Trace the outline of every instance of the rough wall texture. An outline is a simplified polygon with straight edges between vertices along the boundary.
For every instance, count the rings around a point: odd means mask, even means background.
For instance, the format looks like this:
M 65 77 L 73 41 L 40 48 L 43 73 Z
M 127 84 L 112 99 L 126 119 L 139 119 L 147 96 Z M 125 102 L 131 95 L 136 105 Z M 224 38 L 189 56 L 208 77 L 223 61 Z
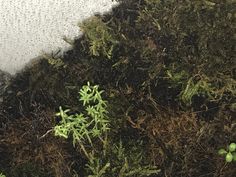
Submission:
M 61 48 L 65 49 L 69 47 L 67 43 L 63 40 L 63 36 L 70 38 L 76 37 L 80 35 L 79 29 L 77 23 L 97 12 L 101 12 L 109 11 L 116 3 L 109 0 L 0 0 L 0 70 L 6 71 L 13 74 L 24 67 L 30 60 L 39 56 L 44 52 L 50 52 Z

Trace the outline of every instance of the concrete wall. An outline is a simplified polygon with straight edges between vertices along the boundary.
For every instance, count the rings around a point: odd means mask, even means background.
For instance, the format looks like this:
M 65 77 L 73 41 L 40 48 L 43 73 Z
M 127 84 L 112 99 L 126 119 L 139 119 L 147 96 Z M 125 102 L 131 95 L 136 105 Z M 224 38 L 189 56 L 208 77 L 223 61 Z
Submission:
M 81 21 L 97 12 L 105 12 L 110 10 L 116 3 L 109 0 L 0 0 L 0 70 L 6 71 L 13 74 L 20 70 L 31 60 L 39 56 L 44 52 L 48 52 L 55 51 L 61 48 L 65 49 L 70 46 L 62 39 L 65 36 L 72 38 L 79 36 L 81 34 L 77 25 L 79 21 Z

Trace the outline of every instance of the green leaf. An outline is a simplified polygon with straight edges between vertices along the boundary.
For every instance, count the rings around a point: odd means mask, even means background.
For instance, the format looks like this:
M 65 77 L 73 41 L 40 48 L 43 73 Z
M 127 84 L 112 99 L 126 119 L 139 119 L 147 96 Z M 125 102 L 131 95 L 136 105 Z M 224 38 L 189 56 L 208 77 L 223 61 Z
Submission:
M 236 152 L 232 153 L 233 157 L 233 161 L 236 161 Z
M 231 152 L 229 152 L 229 154 L 228 152 L 225 158 L 227 163 L 228 161 L 228 163 L 232 162 L 233 158 L 233 156 Z
M 231 143 L 229 146 L 229 150 L 230 152 L 234 152 L 236 149 L 236 143 Z
M 6 177 L 4 174 L 0 173 L 0 177 Z
M 222 155 L 227 154 L 227 151 L 224 149 L 220 149 L 218 152 L 219 155 Z

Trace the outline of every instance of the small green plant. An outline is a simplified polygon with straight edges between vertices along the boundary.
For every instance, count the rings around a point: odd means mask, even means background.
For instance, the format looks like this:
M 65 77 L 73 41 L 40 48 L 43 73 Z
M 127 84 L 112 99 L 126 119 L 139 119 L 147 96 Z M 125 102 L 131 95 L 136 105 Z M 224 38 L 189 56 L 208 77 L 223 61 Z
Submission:
M 88 172 L 89 170 L 90 175 L 87 176 L 90 177 L 100 177 L 104 176 L 107 172 L 110 166 L 110 164 L 108 161 L 104 166 L 101 162 L 100 158 L 95 157 L 94 154 L 90 154 L 90 158 L 88 164 L 86 164 L 87 170 Z
M 94 156 L 96 155 L 92 154 L 88 164 L 86 165 L 89 176 L 90 177 L 108 177 L 112 176 L 119 177 L 143 177 L 150 176 L 156 174 L 157 174 L 161 171 L 156 167 L 158 166 L 151 165 L 147 163 L 147 159 L 143 157 L 145 157 L 144 151 L 142 147 L 142 142 L 129 142 L 129 143 L 125 145 L 128 147 L 124 147 L 124 146 L 121 139 L 119 143 L 110 144 L 109 149 L 110 150 L 107 149 L 106 153 L 102 152 L 103 153 L 98 156 Z
M 225 157 L 226 162 L 227 162 L 229 163 L 234 161 L 235 163 L 236 161 L 236 143 L 232 143 L 228 146 L 227 150 L 222 148 L 222 150 L 221 148 L 218 152 L 219 155 L 224 155 Z
M 60 106 L 60 112 L 56 114 L 56 115 L 61 117 L 61 121 L 54 128 L 55 136 L 60 136 L 66 138 L 71 134 L 73 138 L 73 145 L 75 146 L 76 143 L 79 143 L 86 156 L 89 157 L 88 153 L 82 144 L 89 142 L 93 146 L 92 139 L 95 138 L 99 138 L 103 143 L 104 141 L 102 137 L 109 129 L 109 124 L 106 107 L 107 107 L 106 101 L 102 99 L 101 95 L 104 91 L 99 91 L 98 85 L 90 86 L 90 84 L 88 81 L 87 85 L 83 86 L 79 92 L 80 96 L 80 101 L 82 101 L 85 109 L 83 113 L 69 115 L 69 109 L 64 110 Z
M 159 173 L 161 171 L 155 166 L 153 166 L 146 163 L 143 152 L 140 148 L 142 144 L 131 144 L 127 147 L 123 147 L 123 143 L 121 142 L 117 145 L 114 143 L 108 145 L 108 139 L 107 133 L 109 129 L 109 121 L 107 115 L 107 103 L 103 100 L 101 95 L 104 91 L 99 91 L 99 85 L 91 86 L 89 82 L 81 88 L 79 92 L 80 98 L 79 100 L 83 102 L 84 111 L 80 113 L 76 114 L 69 114 L 70 110 L 68 109 L 64 110 L 60 106 L 60 112 L 55 115 L 62 117 L 58 125 L 54 127 L 55 136 L 59 136 L 67 138 L 72 134 L 73 142 L 74 147 L 78 143 L 86 156 L 88 161 L 86 165 L 87 176 L 92 177 L 104 177 L 113 176 L 126 177 L 130 176 L 134 177 L 139 176 L 148 176 Z M 94 138 L 99 138 L 104 146 L 101 151 L 96 151 L 96 145 L 93 146 Z M 92 146 L 90 150 L 87 149 L 86 143 L 88 143 Z
M 4 174 L 0 173 L 0 177 L 6 177 Z
M 142 141 L 139 141 L 135 143 L 134 142 L 130 142 L 127 147 L 124 147 L 124 146 L 121 140 L 119 144 L 114 146 L 113 151 L 113 155 L 115 158 L 113 162 L 115 167 L 111 170 L 117 173 L 119 177 L 140 177 L 149 176 L 154 174 L 158 174 L 160 171 L 157 167 L 149 164 L 145 164 L 145 160 L 147 160 L 148 159 L 144 159 L 145 155 L 142 147 L 143 143 Z
M 206 80 L 208 79 L 200 79 L 199 81 L 195 82 L 194 81 L 194 77 L 192 77 L 187 81 L 187 84 L 184 88 L 180 94 L 180 99 L 187 105 L 191 105 L 192 103 L 192 99 L 194 96 L 205 95 L 207 97 L 214 99 L 212 95 L 213 95 L 212 90 L 213 90 L 208 82 Z

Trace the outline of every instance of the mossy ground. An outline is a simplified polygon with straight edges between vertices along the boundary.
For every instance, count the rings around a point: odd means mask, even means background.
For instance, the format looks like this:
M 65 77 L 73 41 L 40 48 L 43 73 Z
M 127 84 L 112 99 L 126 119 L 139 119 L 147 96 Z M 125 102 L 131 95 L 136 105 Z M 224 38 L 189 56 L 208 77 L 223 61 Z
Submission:
M 70 108 L 72 112 L 79 112 L 82 106 L 78 101 L 78 90 L 88 81 L 94 84 L 98 84 L 105 92 L 105 97 L 109 104 L 109 116 L 111 120 L 111 130 L 108 140 L 110 147 L 109 155 L 104 159 L 101 153 L 100 162 L 103 166 L 105 161 L 109 161 L 116 166 L 102 176 L 119 176 L 124 165 L 122 159 L 117 158 L 117 148 L 122 140 L 123 157 L 130 157 L 130 169 L 148 165 L 157 166 L 162 172 L 151 176 L 184 177 L 235 177 L 236 167 L 234 163 L 228 164 L 217 154 L 217 150 L 236 140 L 235 98 L 236 94 L 235 33 L 234 35 L 235 23 L 234 1 L 190 1 L 186 0 L 176 1 L 141 0 L 137 1 L 132 0 L 123 2 L 109 14 L 95 16 L 81 24 L 84 35 L 72 43 L 73 49 L 65 52 L 63 56 L 51 56 L 40 60 L 36 65 L 27 68 L 12 79 L 3 97 L 0 114 L 1 125 L 0 130 L 0 170 L 8 176 L 45 176 L 68 177 L 76 174 L 81 177 L 89 175 L 85 167 L 87 160 L 79 148 L 73 148 L 70 139 L 66 141 L 54 136 L 50 130 L 59 122 L 54 115 L 58 110 L 59 106 Z M 141 158 L 136 152 L 141 152 Z M 97 150 L 101 149 L 98 144 Z

